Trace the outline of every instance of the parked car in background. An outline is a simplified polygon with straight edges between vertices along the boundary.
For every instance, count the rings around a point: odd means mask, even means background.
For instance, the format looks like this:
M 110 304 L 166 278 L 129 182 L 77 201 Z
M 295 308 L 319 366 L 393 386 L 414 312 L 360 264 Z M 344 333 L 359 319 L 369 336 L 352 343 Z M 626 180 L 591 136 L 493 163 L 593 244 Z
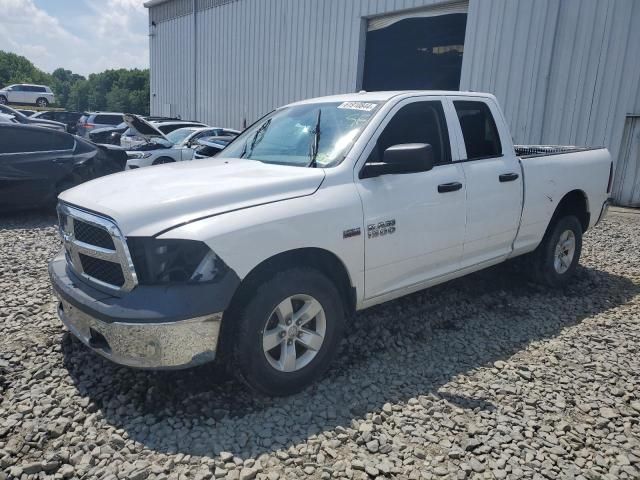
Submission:
M 358 311 L 523 255 L 532 278 L 554 289 L 571 282 L 580 258 L 583 232 L 595 226 L 606 214 L 614 164 L 605 148 L 514 146 L 506 120 L 494 95 L 470 92 L 410 91 L 362 93 L 312 99 L 280 107 L 246 130 L 214 159 L 165 165 L 114 175 L 61 193 L 59 209 L 64 248 L 48 267 L 64 325 L 89 348 L 119 364 L 158 369 L 187 367 L 214 360 L 223 348 L 228 368 L 253 389 L 273 396 L 298 392 L 325 373 L 338 352 L 345 330 L 355 326 L 345 320 Z
M 18 111 L 28 117 L 29 117 L 36 113 L 36 111 L 35 110 L 25 109 L 17 109 L 17 111 Z
M 96 143 L 120 145 L 120 139 L 122 134 L 130 128 L 125 122 L 123 122 L 115 126 L 109 127 L 97 128 L 89 132 L 89 139 Z M 155 117 L 140 117 L 146 120 L 166 121 L 179 120 L 175 118 L 158 117 L 154 116 Z
M 18 111 L 7 105 L 0 104 L 0 113 L 2 113 L 13 116 L 17 123 L 28 125 L 35 125 L 44 127 L 65 132 L 67 127 L 63 123 L 42 119 L 28 117 Z
M 133 169 L 148 166 L 193 159 L 198 139 L 208 136 L 226 133 L 232 138 L 240 134 L 236 130 L 213 127 L 182 127 L 165 135 L 159 129 L 162 125 L 158 125 L 151 122 L 147 122 L 140 117 L 133 115 L 125 115 L 125 121 L 132 128 L 139 132 L 145 132 L 137 134 L 145 138 L 146 143 L 135 146 L 127 152 L 129 159 L 127 163 L 127 169 Z
M 89 180 L 123 170 L 126 163 L 126 152 L 117 147 L 99 146 L 70 134 L 36 126 L 13 124 L 0 124 L 0 166 L 0 211 L 4 212 L 55 205 L 58 194 L 67 189 Z
M 88 133 L 88 137 L 92 142 L 102 144 L 107 144 L 120 145 L 120 136 L 130 127 L 124 122 L 123 122 L 115 126 L 98 128 L 92 130 Z
M 95 129 L 107 127 L 114 127 L 123 122 L 123 113 L 109 112 L 89 112 L 83 114 L 78 121 L 76 129 L 76 134 L 85 138 L 89 138 L 88 133 Z
M 196 143 L 198 143 L 194 151 L 194 159 L 200 159 L 212 157 L 216 155 L 226 147 L 235 137 L 223 136 L 213 136 L 199 139 Z
M 55 103 L 55 97 L 49 86 L 28 84 L 15 84 L 6 87 L 0 90 L 0 104 L 33 104 L 45 109 L 50 104 Z
M 135 117 L 141 120 L 146 125 L 137 124 L 142 130 L 133 127 L 131 123 L 125 118 L 125 122 L 129 123 L 129 127 L 121 136 L 120 141 L 120 145 L 124 148 L 129 150 L 136 146 L 146 143 L 152 138 L 163 138 L 163 136 L 172 132 L 178 129 L 189 127 L 207 127 L 207 125 L 199 122 L 190 121 L 162 119 L 150 120 L 148 121 L 142 117 L 135 115 L 129 115 Z
M 84 114 L 83 112 L 65 111 L 42 111 L 34 113 L 30 118 L 36 118 L 56 121 L 65 124 L 68 133 L 76 134 L 77 130 L 77 124 L 79 120 Z

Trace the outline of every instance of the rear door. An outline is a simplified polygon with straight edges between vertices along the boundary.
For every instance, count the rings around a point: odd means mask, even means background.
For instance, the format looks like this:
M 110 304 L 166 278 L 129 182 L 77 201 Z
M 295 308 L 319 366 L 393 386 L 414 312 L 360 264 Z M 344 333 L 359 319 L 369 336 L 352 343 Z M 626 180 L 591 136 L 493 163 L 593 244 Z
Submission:
M 379 177 L 360 179 L 357 171 L 355 180 L 363 205 L 365 233 L 365 297 L 369 299 L 389 294 L 394 295 L 459 268 L 466 222 L 466 193 L 462 166 L 451 162 L 451 144 L 441 97 L 415 97 L 399 102 L 384 120 L 363 153 L 368 162 L 379 162 L 388 147 L 399 144 L 414 143 L 427 143 L 432 145 L 436 164 L 431 171 L 406 174 L 383 175 Z
M 15 85 L 9 93 L 9 99 L 8 99 L 10 103 L 27 103 L 27 96 L 26 87 L 22 85 Z
M 461 140 L 461 155 L 457 162 L 462 166 L 467 185 L 467 224 L 465 233 L 462 263 L 463 267 L 504 259 L 511 251 L 521 218 L 523 193 L 523 181 L 519 161 L 515 154 L 508 130 L 496 102 L 489 98 L 469 97 L 450 97 L 449 108 L 453 109 L 458 120 L 453 128 Z

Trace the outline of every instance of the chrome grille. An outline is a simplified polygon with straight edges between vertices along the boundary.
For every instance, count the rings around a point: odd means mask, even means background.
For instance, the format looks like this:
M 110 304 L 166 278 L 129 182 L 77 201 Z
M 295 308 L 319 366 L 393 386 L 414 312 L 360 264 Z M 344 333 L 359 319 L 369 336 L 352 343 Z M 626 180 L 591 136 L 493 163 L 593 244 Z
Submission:
M 111 250 L 115 250 L 115 246 L 113 240 L 108 232 L 102 228 L 79 220 L 74 220 L 74 235 L 77 240 L 87 244 L 92 245 Z
M 82 266 L 83 272 L 87 275 L 102 282 L 119 287 L 120 288 L 123 286 L 125 281 L 120 264 L 115 263 L 98 258 L 92 257 L 81 253 L 79 255 Z
M 115 223 L 111 220 L 61 203 L 58 207 L 60 230 L 63 240 L 68 264 L 74 272 L 98 286 L 117 292 L 128 292 L 137 285 L 137 278 L 126 240 Z

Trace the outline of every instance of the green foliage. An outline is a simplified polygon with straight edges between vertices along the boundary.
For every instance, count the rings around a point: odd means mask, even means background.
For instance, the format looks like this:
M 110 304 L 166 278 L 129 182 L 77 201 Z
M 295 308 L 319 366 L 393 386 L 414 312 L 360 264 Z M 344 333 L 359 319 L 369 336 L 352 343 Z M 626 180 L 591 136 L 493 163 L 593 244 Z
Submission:
M 60 67 L 50 74 L 44 72 L 35 67 L 31 62 L 24 57 L 0 50 L 0 86 L 4 86 L 14 83 L 34 83 L 47 85 L 51 87 L 56 96 L 57 106 L 70 110 L 81 111 L 93 110 L 114 111 L 149 115 L 149 70 L 127 69 L 108 70 L 95 74 L 91 74 L 87 78 Z

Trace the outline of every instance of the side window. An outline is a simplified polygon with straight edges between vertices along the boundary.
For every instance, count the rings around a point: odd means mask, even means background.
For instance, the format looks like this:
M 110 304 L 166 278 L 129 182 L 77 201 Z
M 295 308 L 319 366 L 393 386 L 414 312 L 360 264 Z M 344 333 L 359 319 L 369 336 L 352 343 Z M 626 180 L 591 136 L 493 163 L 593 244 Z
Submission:
M 486 103 L 477 101 L 453 101 L 455 108 L 461 127 L 467 153 L 467 159 L 471 160 L 492 157 L 496 157 L 502 155 L 502 149 L 498 131 L 492 114 Z
M 401 108 L 394 116 L 380 135 L 367 162 L 381 162 L 386 149 L 394 145 L 412 143 L 426 143 L 432 146 L 435 164 L 445 164 L 451 161 L 449 137 L 443 108 L 441 101 L 426 101 L 412 103 Z
M 59 132 L 44 130 L 46 129 L 36 131 L 30 128 L 19 128 L 12 128 L 8 137 L 9 141 L 0 143 L 0 153 L 12 153 L 39 152 L 55 150 L 71 150 L 74 145 L 74 140 L 72 135 Z

